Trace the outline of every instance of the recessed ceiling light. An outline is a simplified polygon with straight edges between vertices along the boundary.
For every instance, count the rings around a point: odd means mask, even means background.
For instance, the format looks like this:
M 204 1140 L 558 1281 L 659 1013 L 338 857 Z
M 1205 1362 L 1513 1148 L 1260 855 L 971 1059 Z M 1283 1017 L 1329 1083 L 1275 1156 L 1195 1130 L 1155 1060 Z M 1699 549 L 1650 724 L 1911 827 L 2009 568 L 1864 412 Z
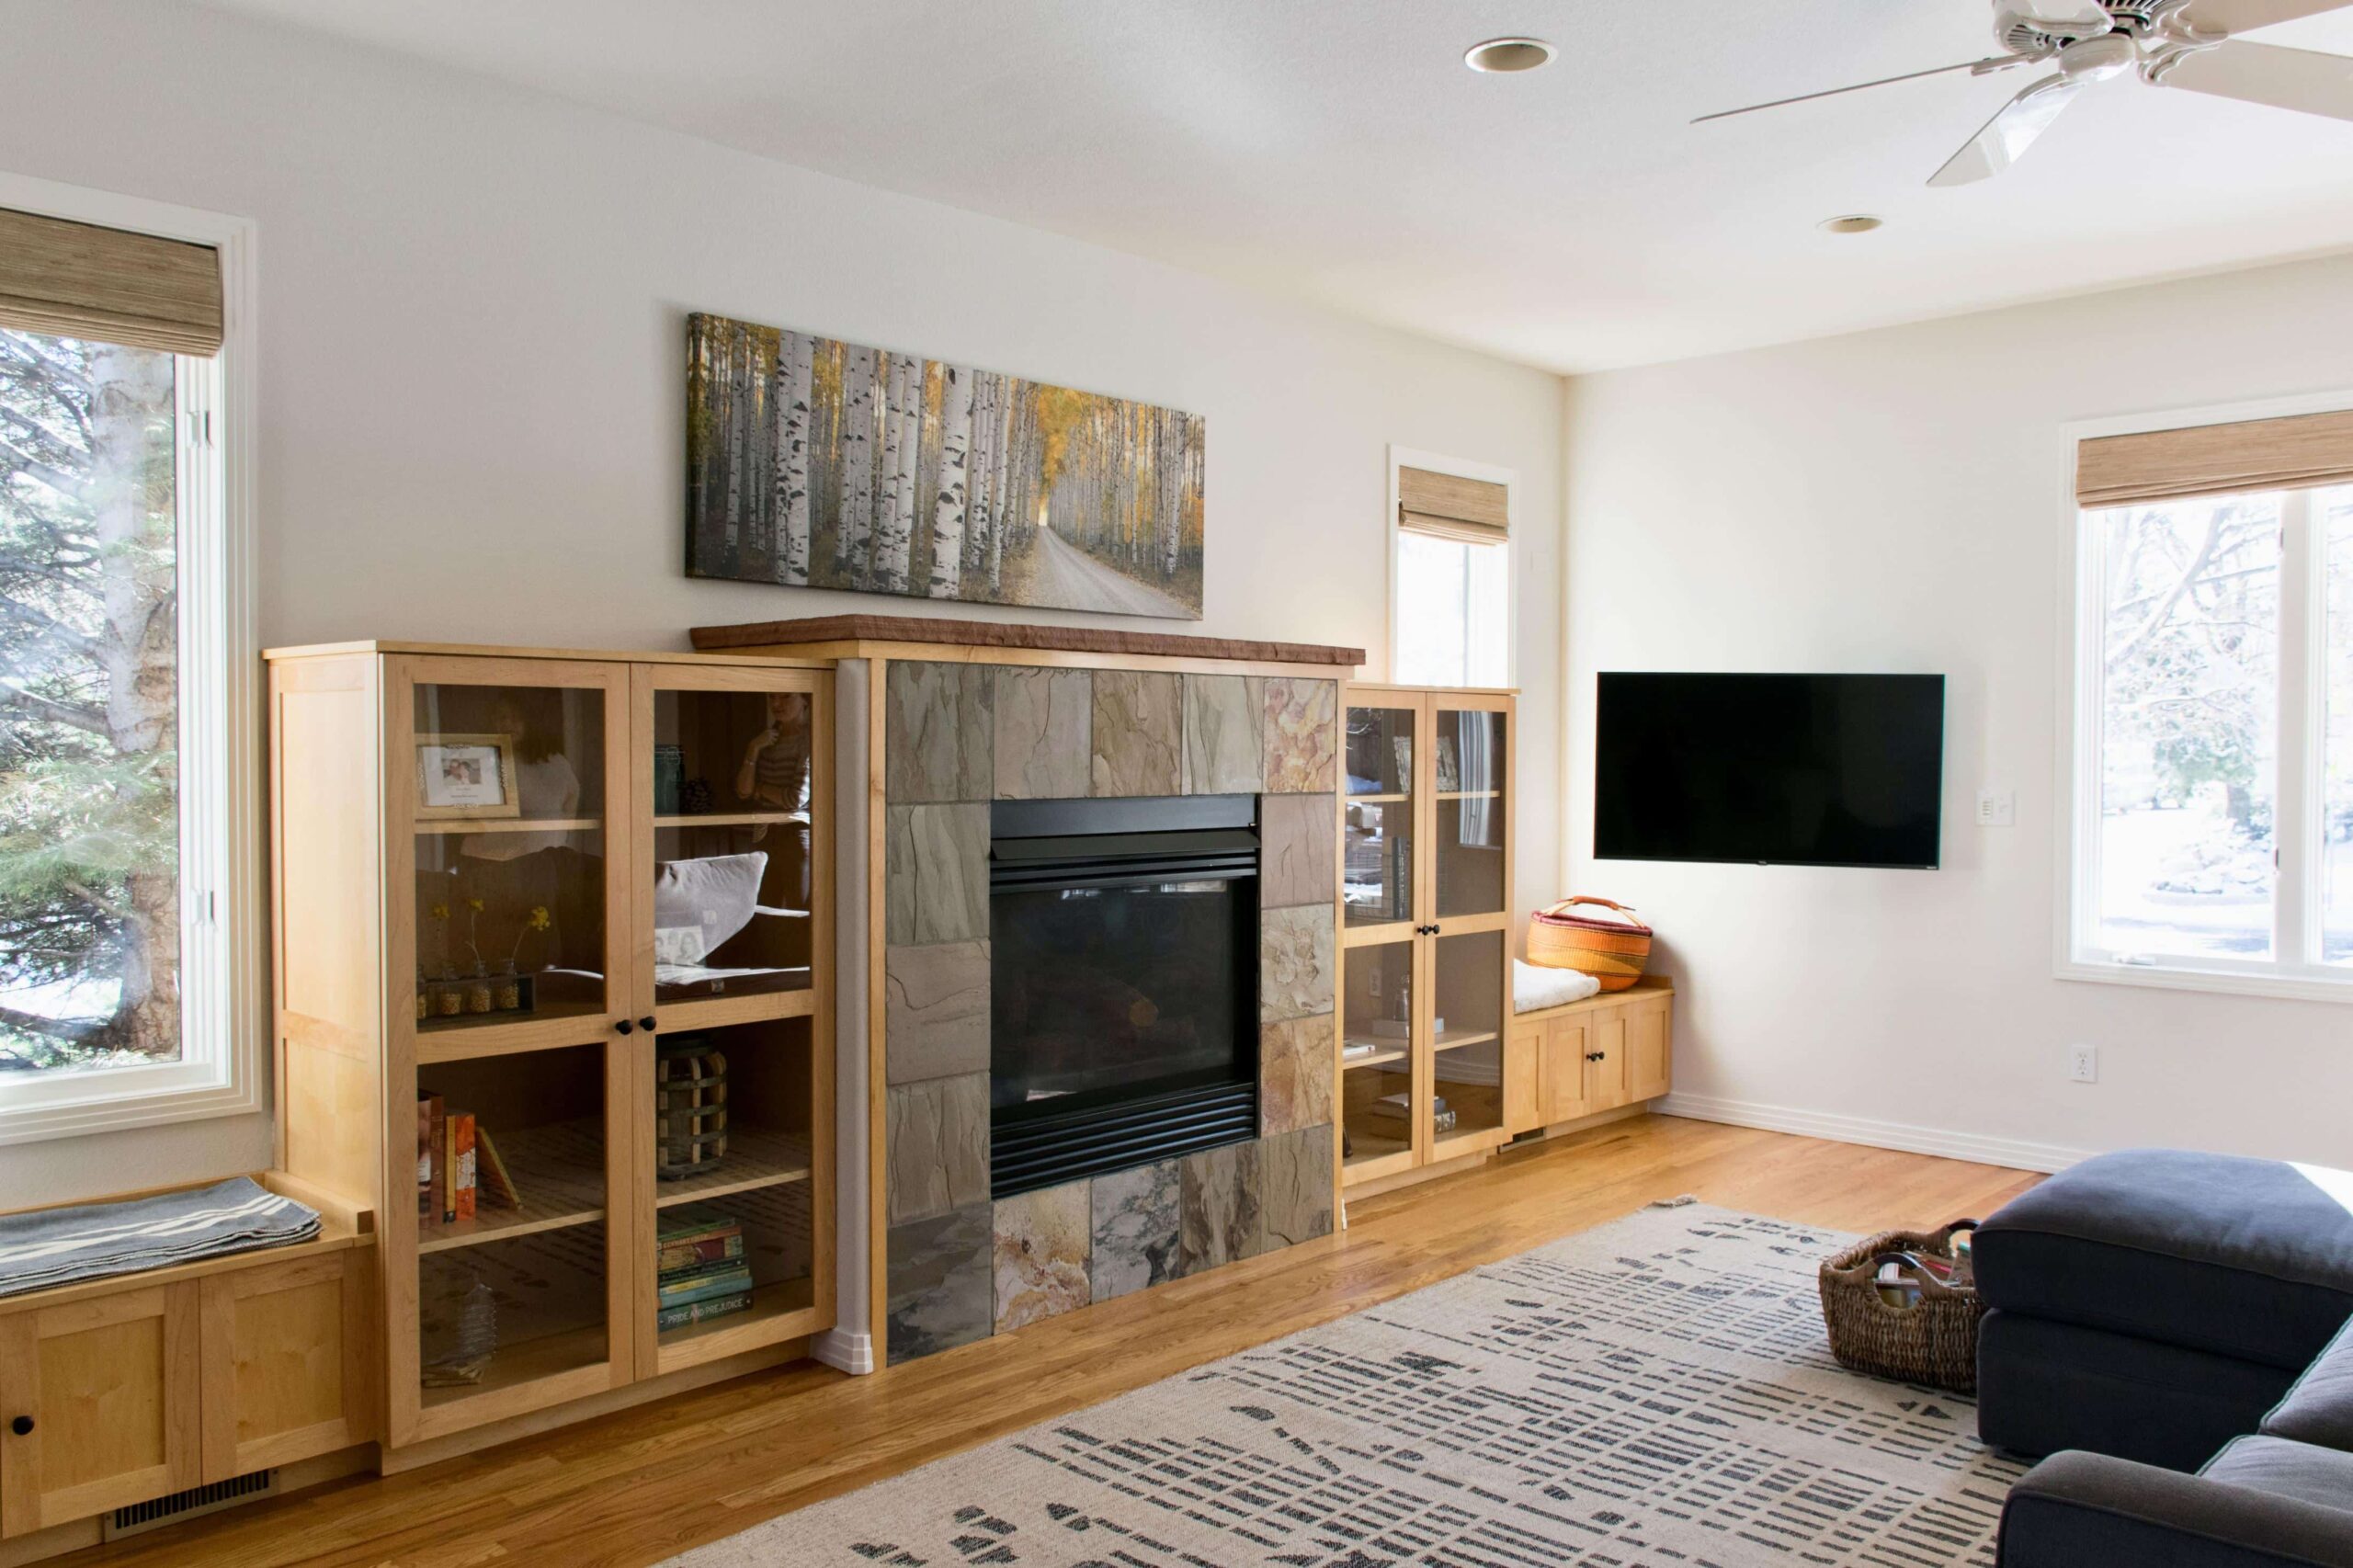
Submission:
M 1837 234 L 1858 234 L 1870 233 L 1882 227 L 1883 220 L 1877 216 L 1866 214 L 1851 214 L 1834 217 L 1824 221 L 1817 226 L 1827 233 Z
M 1534 70 L 1551 62 L 1556 52 L 1553 46 L 1540 40 L 1515 37 L 1490 40 L 1472 46 L 1464 56 L 1465 64 L 1474 71 L 1494 74 L 1511 74 Z

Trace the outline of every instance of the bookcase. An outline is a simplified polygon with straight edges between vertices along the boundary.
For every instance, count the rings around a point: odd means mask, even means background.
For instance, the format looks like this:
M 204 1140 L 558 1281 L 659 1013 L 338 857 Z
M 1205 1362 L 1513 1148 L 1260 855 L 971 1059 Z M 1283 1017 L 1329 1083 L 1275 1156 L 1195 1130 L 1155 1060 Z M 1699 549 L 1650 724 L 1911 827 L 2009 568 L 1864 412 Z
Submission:
M 373 643 L 276 650 L 269 656 L 276 1019 L 281 1167 L 380 1215 L 384 1443 L 395 1451 L 753 1352 L 793 1347 L 833 1324 L 831 674 L 817 662 Z
M 1514 1134 L 1506 1117 L 1513 913 L 1515 697 L 1508 691 L 1349 685 L 1346 691 L 1343 790 L 1339 801 L 1343 915 L 1340 986 L 1342 1185 L 1388 1180 L 1497 1148 Z

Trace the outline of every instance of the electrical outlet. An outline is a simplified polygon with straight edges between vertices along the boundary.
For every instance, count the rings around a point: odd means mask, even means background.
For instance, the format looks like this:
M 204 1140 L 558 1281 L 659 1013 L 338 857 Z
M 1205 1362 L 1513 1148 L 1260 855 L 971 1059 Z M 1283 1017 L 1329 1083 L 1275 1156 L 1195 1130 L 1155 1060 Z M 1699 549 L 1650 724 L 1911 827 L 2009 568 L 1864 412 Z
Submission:
M 2016 798 L 2014 790 L 1980 790 L 1977 799 L 1976 819 L 1979 825 L 1986 827 L 2007 827 L 2015 824 Z
M 2075 1044 L 2070 1047 L 2068 1059 L 2069 1075 L 2073 1082 L 2090 1084 L 2097 1082 L 2097 1047 L 2090 1044 Z

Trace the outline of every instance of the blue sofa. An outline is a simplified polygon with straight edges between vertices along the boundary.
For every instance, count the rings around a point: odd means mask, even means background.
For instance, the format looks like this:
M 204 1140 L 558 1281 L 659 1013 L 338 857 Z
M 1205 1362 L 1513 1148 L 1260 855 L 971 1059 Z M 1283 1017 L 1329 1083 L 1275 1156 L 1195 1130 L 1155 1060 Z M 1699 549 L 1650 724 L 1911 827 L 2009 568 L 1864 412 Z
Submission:
M 2161 1568 L 2353 1568 L 2353 1174 L 2274 1162 L 2165 1150 L 2135 1150 L 2097 1157 L 2054 1176 L 1989 1218 L 1974 1238 L 1976 1282 L 1989 1311 L 1980 1328 L 1980 1435 L 1994 1447 L 2044 1459 L 2014 1490 L 2003 1515 L 2001 1568 L 2056 1568 L 2114 1562 Z

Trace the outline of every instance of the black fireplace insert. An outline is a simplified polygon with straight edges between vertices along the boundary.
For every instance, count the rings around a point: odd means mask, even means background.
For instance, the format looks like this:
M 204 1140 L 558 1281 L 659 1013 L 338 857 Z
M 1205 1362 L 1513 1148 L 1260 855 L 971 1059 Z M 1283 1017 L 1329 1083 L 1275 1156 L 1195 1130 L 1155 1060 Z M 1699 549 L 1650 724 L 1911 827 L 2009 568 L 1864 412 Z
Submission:
M 991 863 L 991 1194 L 1003 1197 L 1256 1136 L 1259 843 L 1254 796 L 996 801 L 993 808 Z

